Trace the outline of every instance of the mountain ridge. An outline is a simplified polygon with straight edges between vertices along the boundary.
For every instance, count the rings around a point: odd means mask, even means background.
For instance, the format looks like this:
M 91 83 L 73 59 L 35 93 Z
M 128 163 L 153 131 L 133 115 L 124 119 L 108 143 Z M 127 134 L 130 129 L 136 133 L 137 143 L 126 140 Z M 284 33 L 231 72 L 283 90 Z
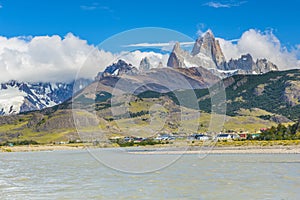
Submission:
M 29 111 L 38 110 L 56 105 L 62 103 L 68 99 L 72 96 L 74 92 L 78 91 L 88 85 L 91 81 L 85 79 L 81 79 L 76 82 L 75 86 L 74 84 L 75 82 L 65 83 L 60 82 L 56 83 L 44 82 L 20 82 L 13 80 L 9 81 L 5 83 L 1 83 L 0 88 L 0 115 L 5 115 L 16 114 Z
M 102 71 L 97 74 L 95 80 L 99 80 L 108 85 L 114 85 L 121 77 L 126 84 L 131 87 L 135 84 L 145 85 L 140 91 L 152 90 L 160 92 L 178 89 L 185 84 L 184 88 L 187 89 L 188 83 L 192 89 L 198 89 L 209 86 L 215 83 L 217 79 L 228 77 L 237 74 L 260 74 L 278 70 L 277 66 L 266 59 L 257 59 L 256 62 L 250 54 L 243 55 L 239 58 L 226 61 L 218 40 L 214 37 L 213 31 L 209 30 L 197 38 L 191 52 L 181 49 L 179 42 L 176 42 L 170 55 L 167 62 L 167 66 L 163 66 L 162 60 L 155 68 L 151 63 L 151 61 L 147 56 L 141 59 L 138 66 L 134 66 L 130 63 L 125 62 L 122 58 L 115 63 L 108 66 Z M 74 82 L 81 84 L 82 88 L 88 85 L 92 81 L 83 81 L 77 80 L 70 83 L 55 83 L 51 84 L 46 82 L 34 83 L 13 81 L 1 84 L 0 93 L 0 115 L 16 114 L 22 112 L 41 109 L 59 104 L 68 99 L 80 88 L 74 90 Z M 167 67 L 174 69 L 173 71 L 168 69 Z M 178 83 L 177 87 L 173 82 Z
M 218 70 L 223 70 L 227 71 L 229 76 L 234 74 L 228 72 L 232 70 L 236 70 L 240 74 L 251 74 L 255 73 L 258 74 L 265 73 L 271 71 L 279 71 L 278 67 L 273 63 L 264 58 L 254 61 L 252 56 L 249 53 L 241 56 L 241 58 L 235 59 L 226 60 L 221 48 L 218 40 L 214 36 L 214 35 L 210 29 L 202 35 L 198 37 L 194 44 L 192 51 L 190 53 L 181 49 L 179 43 L 176 43 L 170 55 L 167 65 L 169 67 L 176 68 L 180 68 L 194 66 L 199 66 L 210 69 L 218 74 Z M 223 72 L 224 77 L 226 77 L 226 73 Z M 222 73 L 219 74 L 222 75 Z

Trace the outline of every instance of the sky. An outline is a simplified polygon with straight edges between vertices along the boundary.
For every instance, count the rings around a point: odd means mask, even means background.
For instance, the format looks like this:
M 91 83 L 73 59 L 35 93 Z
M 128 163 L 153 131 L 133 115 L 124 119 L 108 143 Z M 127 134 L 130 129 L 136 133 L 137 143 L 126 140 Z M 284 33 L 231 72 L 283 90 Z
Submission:
M 219 0 L 213 1 L 207 0 L 188 0 L 184 1 L 164 0 L 146 0 L 142 1 L 132 0 L 74 0 L 70 1 L 64 0 L 0 0 L 0 69 L 5 71 L 0 77 L 0 81 L 10 79 L 37 80 L 35 74 L 42 74 L 46 69 L 45 76 L 38 76 L 50 81 L 64 80 L 64 78 L 71 79 L 75 72 L 97 45 L 114 35 L 132 29 L 146 27 L 158 27 L 175 30 L 189 37 L 189 41 L 184 41 L 184 36 L 181 42 L 189 42 L 194 40 L 206 30 L 211 29 L 220 41 L 227 59 L 231 57 L 237 57 L 246 52 L 251 52 L 255 57 L 264 56 L 275 62 L 284 69 L 298 67 L 300 55 L 300 26 L 299 15 L 300 1 L 296 0 L 275 1 L 265 0 Z M 94 52 L 95 56 L 90 64 L 94 65 L 100 62 L 105 63 L 99 68 L 103 69 L 108 60 L 115 58 L 114 52 Z M 170 42 L 162 37 L 158 37 L 157 41 L 146 41 L 145 37 L 141 37 L 141 41 L 127 41 L 128 45 L 135 43 Z M 67 71 L 72 71 L 72 76 L 64 76 Z M 84 75 L 92 77 L 93 71 Z M 140 37 L 137 32 L 135 39 Z M 164 34 L 153 34 L 161 36 Z M 61 75 L 57 76 L 58 71 Z

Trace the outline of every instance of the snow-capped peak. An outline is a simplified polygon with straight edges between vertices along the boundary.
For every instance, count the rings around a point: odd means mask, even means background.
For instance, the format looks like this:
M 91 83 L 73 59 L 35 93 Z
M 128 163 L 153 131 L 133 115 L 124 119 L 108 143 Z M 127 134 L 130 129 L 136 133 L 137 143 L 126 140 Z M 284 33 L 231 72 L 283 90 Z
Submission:
M 63 102 L 71 97 L 73 93 L 74 82 L 68 83 L 36 83 L 20 82 L 13 80 L 6 83 L 2 83 L 0 89 L 0 115 L 4 115 L 17 114 L 23 112 L 35 110 L 39 110 L 44 108 L 53 106 Z M 81 81 L 80 79 L 81 83 L 81 87 L 87 86 L 90 82 L 89 80 Z M 81 88 L 75 88 L 75 90 L 79 90 Z

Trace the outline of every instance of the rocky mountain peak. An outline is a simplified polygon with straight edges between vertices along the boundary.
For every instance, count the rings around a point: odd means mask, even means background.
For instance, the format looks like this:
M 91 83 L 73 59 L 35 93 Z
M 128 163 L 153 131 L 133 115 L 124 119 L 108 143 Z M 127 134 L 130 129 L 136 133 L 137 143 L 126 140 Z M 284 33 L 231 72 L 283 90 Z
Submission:
M 210 39 L 210 38 L 214 39 L 215 37 L 211 29 L 208 29 L 200 38 L 202 37 L 206 39 Z
M 171 53 L 168 61 L 167 66 L 175 68 L 182 68 L 200 66 L 212 70 L 217 74 L 220 72 L 222 74 L 227 74 L 223 77 L 229 76 L 233 74 L 258 74 L 265 73 L 271 71 L 277 71 L 278 67 L 274 64 L 266 59 L 257 59 L 256 62 L 250 54 L 246 54 L 237 59 L 231 59 L 227 62 L 221 48 L 219 41 L 215 37 L 212 31 L 208 30 L 196 40 L 191 53 L 185 51 L 180 48 L 180 44 L 177 42 L 174 46 L 172 53 Z
M 226 62 L 225 57 L 222 51 L 218 40 L 216 40 L 212 31 L 210 30 L 208 30 L 208 31 L 198 38 L 195 43 L 191 54 L 193 55 L 191 56 L 196 56 L 199 54 L 201 54 L 211 59 L 212 59 L 216 66 L 217 67 L 221 66 Z
M 176 42 L 173 49 L 173 52 L 180 52 L 181 50 L 180 43 L 178 42 Z
M 227 64 L 226 70 L 235 70 L 237 69 L 245 71 L 247 73 L 252 73 L 255 68 L 255 64 L 251 55 L 249 54 L 244 54 L 246 55 L 242 55 L 239 59 L 231 59 Z
M 181 49 L 179 42 L 176 42 L 172 51 L 169 57 L 167 64 L 168 67 L 177 68 L 184 68 L 186 67 L 184 63 L 185 55 L 188 53 Z
M 140 63 L 139 70 L 144 71 L 149 71 L 152 67 L 150 63 L 150 61 L 148 57 L 146 57 L 142 59 Z
M 276 65 L 264 58 L 265 59 L 258 59 L 257 58 L 256 63 L 251 55 L 252 54 L 244 54 L 246 55 L 242 55 L 239 59 L 232 59 L 227 63 L 226 64 L 226 70 L 235 70 L 237 69 L 242 70 L 246 73 L 252 74 L 253 73 L 259 74 L 266 73 L 270 71 L 278 71 L 278 67 Z
M 102 79 L 101 78 L 113 76 L 120 76 L 124 74 L 133 74 L 137 73 L 137 69 L 130 64 L 127 63 L 123 60 L 119 59 L 116 63 L 114 63 L 106 68 L 103 72 L 99 72 L 96 77 L 95 79 L 98 80 Z
M 161 62 L 160 61 L 157 67 L 158 68 L 163 68 L 163 63 Z
M 258 72 L 261 73 L 265 73 L 271 71 L 277 71 L 279 70 L 277 66 L 273 63 L 264 58 L 265 59 L 257 59 L 256 63 L 257 69 Z
M 218 69 L 223 67 L 226 61 L 220 46 L 218 40 L 216 40 L 211 30 L 209 30 L 197 39 L 194 45 L 192 52 L 190 53 L 181 49 L 178 41 L 174 46 L 172 53 L 171 53 L 168 61 L 167 66 L 175 68 L 184 68 L 188 65 L 197 66 L 201 66 L 207 68 L 214 69 Z
M 14 80 L 9 81 L 5 83 L 1 83 L 0 86 L 1 101 L 0 102 L 0 115 L 7 115 L 16 114 L 29 111 L 35 110 L 39 110 L 44 108 L 53 106 L 61 103 L 72 97 L 73 93 L 77 92 L 89 84 L 90 84 L 91 80 L 85 79 L 77 79 L 75 85 L 75 81 L 68 83 L 59 82 L 55 83 L 43 82 L 21 82 Z

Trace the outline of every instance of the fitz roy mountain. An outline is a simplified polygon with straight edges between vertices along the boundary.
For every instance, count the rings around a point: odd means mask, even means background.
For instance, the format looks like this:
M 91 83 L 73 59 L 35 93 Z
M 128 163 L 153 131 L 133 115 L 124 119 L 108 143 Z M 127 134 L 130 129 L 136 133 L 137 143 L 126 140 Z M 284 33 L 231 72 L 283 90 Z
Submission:
M 117 82 L 121 78 L 125 87 L 133 89 L 139 85 L 143 86 L 136 89 L 135 93 L 144 92 L 148 90 L 159 92 L 169 92 L 173 90 L 188 89 L 201 89 L 206 88 L 216 83 L 221 79 L 237 74 L 261 74 L 273 71 L 278 71 L 278 67 L 266 59 L 257 59 L 256 62 L 250 54 L 243 55 L 238 59 L 231 59 L 227 62 L 218 41 L 214 36 L 211 30 L 209 30 L 195 41 L 194 46 L 191 53 L 182 49 L 181 48 L 178 42 L 174 45 L 173 50 L 170 54 L 168 59 L 167 66 L 163 66 L 161 62 L 158 66 L 154 68 L 149 58 L 145 57 L 141 60 L 139 66 L 135 66 L 122 60 L 121 59 L 109 66 L 102 72 L 97 73 L 96 80 L 105 86 L 114 87 Z
M 209 30 L 202 36 L 197 39 L 194 45 L 192 52 L 190 53 L 181 49 L 179 43 L 176 43 L 170 56 L 167 65 L 173 68 L 181 68 L 195 66 L 200 66 L 208 69 L 221 76 L 226 76 L 236 74 L 260 74 L 265 73 L 271 71 L 276 71 L 279 69 L 276 65 L 264 58 L 255 60 L 253 58 L 250 54 L 243 55 L 238 59 L 231 59 L 228 61 L 226 61 L 218 40 L 214 36 L 211 30 Z
M 250 54 L 243 55 L 238 59 L 231 59 L 226 61 L 218 40 L 214 37 L 213 32 L 209 30 L 195 41 L 193 48 L 191 52 L 181 49 L 180 44 L 175 44 L 166 64 L 161 62 L 154 64 L 150 57 L 145 57 L 138 61 L 140 66 L 135 66 L 121 59 L 109 66 L 103 71 L 98 73 L 94 81 L 105 87 L 114 87 L 121 76 L 125 87 L 133 88 L 139 85 L 142 87 L 137 88 L 136 93 L 144 92 L 149 90 L 159 92 L 169 92 L 173 90 L 184 89 L 202 89 L 211 86 L 221 79 L 238 74 L 261 74 L 273 71 L 279 71 L 276 65 L 264 58 L 254 60 Z M 74 81 L 70 83 L 49 83 L 45 82 L 35 83 L 23 82 L 16 80 L 2 83 L 0 89 L 0 115 L 8 115 L 21 113 L 35 110 L 39 110 L 57 105 L 71 98 L 74 93 L 90 84 L 91 80 L 82 79 L 76 82 L 76 86 L 74 86 Z

